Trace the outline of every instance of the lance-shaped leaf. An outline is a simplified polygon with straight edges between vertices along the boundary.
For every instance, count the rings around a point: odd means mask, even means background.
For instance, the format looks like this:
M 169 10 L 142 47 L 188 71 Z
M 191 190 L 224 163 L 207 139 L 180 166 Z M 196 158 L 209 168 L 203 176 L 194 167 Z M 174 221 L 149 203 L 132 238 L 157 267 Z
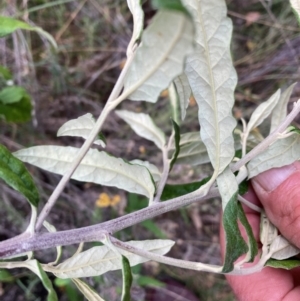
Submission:
M 100 275 L 110 271 L 122 269 L 122 264 L 119 256 L 107 246 L 100 246 L 98 247 L 94 247 L 86 251 L 76 255 L 55 267 L 48 266 L 44 269 L 53 273 L 60 278 L 73 278 L 90 277 Z M 156 240 L 134 241 L 127 242 L 129 245 L 158 254 L 163 255 L 167 253 L 174 244 L 174 242 L 170 240 L 162 240 L 158 239 Z M 130 263 L 130 266 L 134 266 L 141 263 L 149 261 L 147 259 L 120 249 L 118 249 L 121 254 L 127 257 Z
M 151 174 L 153 178 L 154 182 L 159 182 L 161 178 L 161 173 L 157 167 L 153 164 L 147 161 L 143 161 L 138 159 L 137 159 L 130 161 L 131 164 L 135 164 L 143 166 L 147 168 Z
M 252 159 L 247 165 L 249 178 L 251 178 L 263 172 L 272 168 L 281 167 L 292 163 L 300 158 L 300 135 L 296 133 L 286 138 L 279 139 L 272 144 L 265 152 L 263 152 Z
M 299 259 L 295 259 L 279 260 L 274 259 L 270 258 L 266 263 L 265 266 L 268 266 L 274 268 L 278 268 L 283 269 L 290 270 L 297 267 L 300 267 L 300 261 Z
M 239 216 L 240 212 L 238 201 L 237 202 L 238 186 L 235 177 L 228 166 L 217 178 L 217 182 L 220 194 L 222 198 L 223 218 L 223 225 L 225 233 L 226 243 L 226 250 L 223 269 L 222 272 L 226 273 L 232 271 L 234 263 L 238 258 L 249 250 L 247 245 L 241 235 L 238 224 Z
M 180 150 L 176 163 L 179 164 L 187 164 L 195 166 L 203 164 L 210 162 L 206 147 L 202 141 L 198 141 L 200 142 L 193 142 L 181 147 L 180 146 Z
M 133 165 L 119 158 L 116 158 L 104 152 L 100 152 L 95 149 L 90 149 L 72 176 L 72 178 L 79 181 L 90 182 L 108 186 L 114 186 L 135 193 L 144 195 L 152 199 L 155 191 L 155 186 L 152 180 L 152 178 L 147 168 L 137 165 Z M 49 171 L 62 175 L 69 169 L 77 154 L 80 149 L 73 147 L 51 146 L 36 146 L 15 152 L 14 155 L 23 161 L 34 165 Z
M 248 133 L 253 129 L 261 124 L 272 112 L 274 108 L 277 104 L 280 98 L 281 92 L 280 88 L 266 101 L 261 104 L 256 108 L 252 114 L 250 119 L 247 125 L 247 131 Z
M 126 257 L 122 255 L 122 281 L 123 279 L 122 294 L 121 301 L 131 301 L 130 288 L 131 290 L 132 281 L 133 279 L 130 265 L 129 261 Z
M 177 160 L 180 149 L 180 129 L 177 123 L 172 119 L 173 128 L 174 134 L 175 150 L 172 157 L 170 161 L 170 172 L 172 168 L 176 161 Z
M 0 179 L 4 180 L 8 185 L 22 194 L 33 206 L 37 207 L 39 202 L 39 194 L 32 177 L 27 170 L 23 163 L 9 152 L 6 147 L 0 144 Z
M 164 134 L 154 123 L 150 116 L 146 114 L 142 113 L 136 113 L 124 110 L 115 111 L 115 113 L 127 123 L 128 123 L 133 130 L 140 136 L 155 143 L 157 147 L 161 149 L 165 146 L 166 142 L 166 139 Z
M 42 28 L 38 27 L 32 26 L 24 22 L 8 17 L 0 16 L 0 38 L 12 33 L 17 30 L 20 29 L 26 30 L 35 31 L 39 33 L 45 37 L 56 49 L 57 45 L 54 39 L 49 33 L 45 32 Z
M 287 106 L 293 90 L 295 86 L 298 83 L 293 83 L 295 84 L 290 85 L 282 94 L 278 102 L 274 108 L 272 113 L 271 124 L 270 133 L 277 128 L 287 115 Z
M 127 3 L 133 17 L 133 30 L 132 37 L 127 49 L 127 57 L 131 54 L 133 46 L 140 37 L 142 33 L 143 29 L 144 21 L 144 13 L 141 6 L 141 0 L 127 0 Z
M 248 238 L 248 249 L 249 247 L 248 256 L 248 262 L 253 262 L 255 258 L 255 257 L 258 253 L 258 246 L 252 230 L 251 226 L 248 221 L 242 206 L 240 202 L 238 204 L 238 218 L 245 230 Z M 240 186 L 239 189 L 240 190 L 241 190 Z
M 174 83 L 179 97 L 179 100 L 181 112 L 181 119 L 184 120 L 186 115 L 186 111 L 189 104 L 189 99 L 191 95 L 191 90 L 189 82 L 185 72 L 174 79 Z
M 215 174 L 221 173 L 231 161 L 234 155 L 234 142 L 232 134 L 237 122 L 232 115 L 232 109 L 234 102 L 234 91 L 237 81 L 236 73 L 232 63 L 230 51 L 230 43 L 232 32 L 232 23 L 230 19 L 226 17 L 226 6 L 225 1 L 215 0 L 184 0 L 183 3 L 192 15 L 196 24 L 196 51 L 187 57 L 185 72 L 187 76 L 194 96 L 199 108 L 198 116 L 201 128 L 200 134 L 203 142 L 207 148 L 210 160 L 215 170 Z
M 95 125 L 95 121 L 92 115 L 93 114 L 88 113 L 82 116 L 81 116 L 76 119 L 70 120 L 63 124 L 59 129 L 57 133 L 57 136 L 66 136 L 81 137 L 85 139 L 87 139 L 90 133 L 94 127 Z M 106 144 L 105 139 L 103 135 L 99 137 L 101 139 L 95 139 L 94 144 L 100 145 L 105 148 Z
M 294 246 L 282 236 L 280 235 L 278 235 L 273 241 L 270 246 L 269 252 L 273 254 L 272 255 L 271 257 L 274 259 L 280 260 L 287 259 L 296 255 L 300 253 L 300 250 L 296 247 Z
M 149 26 L 145 31 L 142 37 L 142 41 L 136 52 L 134 59 L 124 80 L 124 93 L 129 93 L 130 100 L 143 100 L 151 102 L 156 102 L 162 90 L 168 88 L 172 80 L 177 76 L 183 72 L 183 66 L 186 55 L 192 51 L 193 47 L 193 26 L 188 16 L 184 13 L 173 11 L 164 10 L 157 13 Z
M 179 98 L 175 88 L 175 84 L 171 83 L 168 89 L 168 97 L 170 101 L 171 111 L 171 118 L 178 124 L 180 124 L 179 109 Z
M 195 166 L 203 164 L 210 162 L 210 158 L 209 158 L 205 144 L 201 140 L 199 132 L 192 132 L 181 135 L 180 142 L 180 151 L 176 161 L 177 164 L 187 164 Z M 239 134 L 234 134 L 234 146 L 235 150 L 241 149 L 240 136 Z M 172 150 L 175 148 L 172 146 Z
M 15 282 L 15 277 L 9 272 L 5 269 L 0 269 L 0 282 L 3 283 L 10 283 Z
M 1 16 L 0 19 L 0 37 L 3 37 L 14 32 L 15 30 L 19 29 L 32 30 L 32 26 L 26 23 L 12 18 Z
M 72 278 L 73 283 L 74 283 L 79 290 L 84 296 L 88 301 L 106 301 L 100 297 L 95 290 L 82 280 L 76 278 Z

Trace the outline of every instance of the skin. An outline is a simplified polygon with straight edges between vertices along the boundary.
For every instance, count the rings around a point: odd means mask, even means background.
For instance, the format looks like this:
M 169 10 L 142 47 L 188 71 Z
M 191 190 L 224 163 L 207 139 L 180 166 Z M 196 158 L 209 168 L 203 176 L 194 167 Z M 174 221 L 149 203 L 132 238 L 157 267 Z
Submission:
M 269 219 L 279 230 L 283 236 L 300 249 L 300 162 L 296 162 L 292 164 L 281 168 L 276 168 L 265 172 L 252 179 L 252 186 L 244 197 L 250 201 L 264 208 Z M 263 301 L 267 300 L 278 301 L 300 301 L 300 267 L 289 271 L 280 269 L 265 268 L 259 273 L 243 276 L 226 276 L 227 279 L 239 301 Z M 259 233 L 259 215 L 250 209 L 245 207 L 246 214 L 258 241 Z M 225 252 L 225 245 L 224 232 L 221 228 L 221 248 L 223 257 Z

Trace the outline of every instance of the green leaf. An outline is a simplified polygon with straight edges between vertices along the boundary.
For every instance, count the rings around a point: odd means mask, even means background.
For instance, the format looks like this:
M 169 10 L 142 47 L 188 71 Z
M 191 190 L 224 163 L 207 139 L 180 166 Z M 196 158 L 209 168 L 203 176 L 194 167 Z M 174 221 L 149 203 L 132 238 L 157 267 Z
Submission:
M 30 120 L 31 118 L 31 113 L 32 107 L 30 97 L 27 93 L 24 93 L 23 98 L 19 101 L 15 103 L 5 104 L 0 103 L 0 118 L 3 116 L 7 122 L 16 122 L 14 123 L 22 122 L 26 122 Z
M 132 192 L 144 195 L 151 199 L 153 198 L 155 191 L 155 186 L 152 177 L 147 168 L 134 164 L 129 163 L 120 158 L 116 158 L 104 152 L 101 152 L 95 149 L 90 149 L 72 176 L 71 178 L 79 181 L 96 183 L 101 185 L 112 186 Z M 69 169 L 79 150 L 79 148 L 72 147 L 52 146 L 36 146 L 29 148 L 20 150 L 14 153 L 15 156 L 24 161 L 49 171 L 52 172 L 63 175 Z
M 86 283 L 80 279 L 74 278 L 71 279 L 80 291 L 85 297 L 88 301 L 105 301 L 105 300 L 101 298 L 93 288 L 92 288 Z M 71 301 L 74 299 L 70 300 Z
M 37 207 L 39 202 L 39 194 L 37 189 L 31 176 L 22 162 L 10 153 L 7 148 L 0 144 L 0 178 L 5 181 L 8 185 L 25 196 L 25 197 L 33 206 Z
M 249 181 L 245 180 L 243 181 L 239 184 L 239 190 L 238 194 L 241 195 L 243 195 L 248 191 L 249 187 Z
M 180 129 L 177 123 L 172 119 L 172 123 L 174 132 L 175 133 L 174 137 L 175 145 L 175 152 L 173 154 L 170 164 L 170 170 L 168 171 L 171 171 L 177 159 L 180 149 Z
M 292 125 L 291 124 L 288 128 L 290 132 L 294 132 L 298 134 L 299 136 L 300 132 L 300 129 Z
M 9 86 L 11 87 L 6 87 L 1 90 L 0 93 L 0 102 L 2 102 L 4 104 L 11 104 L 17 102 L 19 102 L 24 96 L 28 95 L 25 90 L 24 88 L 17 86 Z
M 270 258 L 266 263 L 265 266 L 276 268 L 284 269 L 286 270 L 290 270 L 294 268 L 300 267 L 300 260 L 298 259 L 294 259 L 278 260 Z
M 94 247 L 88 250 L 75 255 L 57 266 L 44 266 L 45 270 L 51 272 L 60 278 L 76 278 L 89 277 L 101 275 L 109 271 L 122 269 L 122 265 L 120 260 L 120 256 L 117 254 L 107 246 L 97 246 L 99 247 Z M 129 241 L 128 244 L 138 248 L 162 255 L 166 254 L 174 244 L 174 241 L 169 240 L 154 239 L 156 240 L 134 241 Z M 132 266 L 149 261 L 147 259 L 120 249 L 117 249 L 120 253 L 128 258 L 131 266 Z
M 167 238 L 167 235 L 163 233 L 159 227 L 151 220 L 147 220 L 140 223 L 144 228 L 145 228 L 155 235 L 156 238 L 165 239 Z
M 0 284 L 1 282 L 4 283 L 10 283 L 15 281 L 15 279 L 13 275 L 8 271 L 5 269 L 0 269 Z
M 234 146 L 233 131 L 236 126 L 236 121 L 232 114 L 232 110 L 234 103 L 234 91 L 237 81 L 237 76 L 232 62 L 230 50 L 230 43 L 232 32 L 232 22 L 227 16 L 226 4 L 225 1 L 215 0 L 206 1 L 202 0 L 182 0 L 183 3 L 193 17 L 196 28 L 196 50 L 187 57 L 185 72 L 188 78 L 193 95 L 198 105 L 198 117 L 201 129 L 200 132 L 201 138 L 207 149 L 210 160 L 215 170 L 215 175 L 220 174 L 231 162 L 235 153 Z
M 20 29 L 32 30 L 33 28 L 33 27 L 26 23 L 12 18 L 1 16 L 0 17 L 0 38 L 5 36 L 14 32 L 15 30 Z
M 0 73 L 2 76 L 6 81 L 14 79 L 13 78 L 11 72 L 9 71 L 10 70 L 0 65 Z
M 29 269 L 37 275 L 40 279 L 44 287 L 47 291 L 48 292 L 47 301 L 58 301 L 57 295 L 53 287 L 52 283 L 47 275 L 43 269 L 41 265 L 38 261 L 34 259 L 35 260 L 31 260 L 24 262 L 20 262 L 20 267 L 28 268 Z
M 154 278 L 146 276 L 139 276 L 137 279 L 137 283 L 139 286 L 146 287 L 154 287 L 162 288 L 166 286 L 165 283 L 162 282 Z
M 248 247 L 246 243 L 241 235 L 238 224 L 238 218 L 240 213 L 239 211 L 237 199 L 237 193 L 232 197 L 227 204 L 225 209 L 223 213 L 223 225 L 225 233 L 226 241 L 226 251 L 223 269 L 222 270 L 223 273 L 227 273 L 233 270 L 234 263 L 240 256 L 244 254 L 248 251 Z
M 182 4 L 180 0 L 152 0 L 152 6 L 156 9 L 160 9 L 173 10 L 183 12 L 188 14 L 188 12 L 184 6 Z
M 129 261 L 126 257 L 122 255 L 122 276 L 123 284 L 121 301 L 131 301 L 130 291 L 132 283 L 133 278 L 132 277 L 131 269 Z
M 24 22 L 8 17 L 0 16 L 0 38 L 12 33 L 17 29 L 21 29 L 35 31 L 39 33 L 45 37 L 53 46 L 54 48 L 58 48 L 57 47 L 56 43 L 52 36 L 39 27 L 32 26 Z
M 69 301 L 75 300 L 78 301 L 85 301 L 82 299 L 84 299 L 83 297 L 75 286 L 72 281 L 74 279 L 63 279 L 55 278 L 54 281 L 55 286 L 59 288 L 60 291 L 64 292 L 64 295 L 66 295 Z M 99 301 L 103 301 L 101 298 Z
M 168 88 L 173 79 L 182 73 L 186 56 L 193 50 L 193 44 L 194 32 L 192 23 L 188 17 L 184 14 L 176 11 L 168 11 L 164 10 L 157 13 L 148 27 L 144 32 L 142 36 L 142 41 L 137 49 L 132 63 L 124 80 L 124 89 L 123 94 L 128 95 L 129 99 L 137 101 L 144 100 L 142 101 L 156 102 L 162 90 Z
M 200 181 L 183 184 L 172 185 L 168 184 L 165 185 L 161 198 L 162 201 L 164 201 L 184 195 L 194 191 L 198 189 L 202 186 L 206 184 L 210 179 L 210 177 L 208 177 Z
M 244 212 L 243 208 L 240 202 L 239 201 L 237 205 L 238 209 L 238 218 L 246 231 L 246 233 L 248 238 L 249 256 L 249 262 L 253 262 L 255 257 L 258 253 L 258 246 L 251 227 Z

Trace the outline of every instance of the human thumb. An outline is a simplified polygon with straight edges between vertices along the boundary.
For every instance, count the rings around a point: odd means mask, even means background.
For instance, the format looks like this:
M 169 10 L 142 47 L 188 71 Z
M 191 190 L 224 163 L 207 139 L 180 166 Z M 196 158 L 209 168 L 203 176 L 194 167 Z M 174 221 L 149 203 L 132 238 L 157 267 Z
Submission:
M 300 162 L 297 161 L 290 165 L 279 168 L 274 168 L 260 174 L 252 179 L 252 185 L 265 210 L 266 214 L 270 220 L 279 230 L 285 238 L 295 245 L 300 248 Z

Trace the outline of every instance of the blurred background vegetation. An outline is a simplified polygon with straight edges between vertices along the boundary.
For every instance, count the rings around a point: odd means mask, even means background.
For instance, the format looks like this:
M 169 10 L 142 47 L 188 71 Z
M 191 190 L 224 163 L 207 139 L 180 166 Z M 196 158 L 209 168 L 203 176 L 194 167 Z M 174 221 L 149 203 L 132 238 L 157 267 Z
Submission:
M 33 105 L 31 120 L 24 123 L 14 123 L 0 120 L 0 142 L 13 151 L 29 146 L 47 144 L 80 146 L 83 140 L 72 138 L 56 138 L 57 129 L 66 121 L 89 112 L 98 117 L 124 63 L 127 44 L 131 37 L 132 20 L 125 0 L 5 0 L 0 3 L 0 15 L 15 17 L 42 28 L 52 34 L 58 45 L 58 50 L 54 51 L 46 40 L 34 33 L 19 30 L 11 36 L 0 40 L 0 64 L 11 71 L 14 83 L 26 89 Z M 299 79 L 300 41 L 300 29 L 286 0 L 228 0 L 228 14 L 234 25 L 232 54 L 239 78 L 236 94 L 235 117 L 247 119 L 254 107 L 280 87 L 284 88 Z M 156 238 L 169 238 L 178 242 L 169 255 L 187 260 L 222 264 L 219 253 L 218 234 L 220 214 L 219 200 L 215 199 L 200 205 L 196 204 L 175 212 L 171 212 L 118 233 L 118 237 L 124 240 Z M 134 268 L 133 300 L 158 301 L 235 300 L 223 276 L 179 269 L 150 262 Z M 61 196 L 49 219 L 59 231 L 98 223 L 144 207 L 148 204 L 142 197 L 105 187 L 71 181 Z M 148 160 L 161 168 L 161 155 L 154 145 L 137 136 L 112 113 L 102 130 L 107 142 L 107 151 L 116 156 L 130 160 L 138 158 Z M 0 241 L 15 236 L 25 229 L 28 222 L 29 206 L 19 195 L 0 183 Z M 19 300 L 46 300 L 46 294 L 37 277 L 25 270 L 20 269 L 7 273 L 0 270 L 0 299 L 4 301 Z M 136 112 L 147 111 L 167 134 L 171 131 L 168 93 L 162 93 L 160 100 L 155 105 L 142 102 L 123 102 L 122 107 Z M 91 278 L 87 280 L 107 301 L 120 300 L 121 275 L 117 272 L 111 272 L 99 277 Z M 177 165 L 171 172 L 169 183 L 187 183 L 209 175 L 210 167 L 205 168 Z M 59 181 L 59 176 L 28 166 L 39 188 L 44 202 Z M 68 280 L 53 279 L 61 301 L 84 299 Z M 191 99 L 186 119 L 182 125 L 182 132 L 199 130 L 195 100 Z M 55 254 L 52 249 L 36 253 L 36 257 L 42 262 L 53 261 Z M 147 25 L 154 14 L 150 1 L 143 1 Z M 75 252 L 76 246 L 65 248 L 64 257 L 70 256 Z M 294 91 L 291 102 L 299 98 L 300 88 L 299 84 Z

